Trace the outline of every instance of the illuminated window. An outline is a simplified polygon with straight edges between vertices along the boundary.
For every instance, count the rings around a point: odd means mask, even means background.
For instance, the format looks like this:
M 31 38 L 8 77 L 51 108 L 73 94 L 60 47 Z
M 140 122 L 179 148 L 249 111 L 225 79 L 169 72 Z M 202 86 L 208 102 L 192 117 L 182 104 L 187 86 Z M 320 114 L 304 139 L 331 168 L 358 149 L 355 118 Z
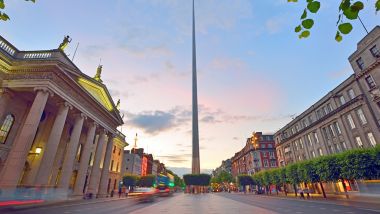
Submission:
M 356 138 L 356 142 L 359 148 L 363 148 L 363 144 L 360 137 L 356 137 L 355 140 Z
M 347 119 L 351 128 L 352 129 L 356 128 L 356 127 L 351 115 L 349 113 L 347 116 Z
M 10 131 L 13 125 L 14 121 L 14 116 L 12 114 L 8 114 L 5 118 L 1 127 L 0 128 L 0 143 L 5 144 Z
M 377 146 L 375 145 L 377 144 L 375 139 L 372 133 L 370 131 L 367 135 L 370 142 L 373 147 Z
M 361 108 L 360 107 L 357 111 L 357 113 L 359 117 L 362 124 L 363 125 L 367 124 L 367 121 L 365 116 Z

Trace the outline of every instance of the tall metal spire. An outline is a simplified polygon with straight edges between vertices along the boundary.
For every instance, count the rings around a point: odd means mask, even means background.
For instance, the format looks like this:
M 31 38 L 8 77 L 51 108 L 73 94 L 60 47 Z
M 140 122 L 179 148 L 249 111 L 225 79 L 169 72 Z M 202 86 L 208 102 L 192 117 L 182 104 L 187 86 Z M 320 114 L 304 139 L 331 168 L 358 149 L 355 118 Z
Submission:
M 193 20 L 192 27 L 192 81 L 192 134 L 192 173 L 195 174 L 199 174 L 200 172 L 200 167 L 199 146 L 199 139 L 198 118 L 198 110 L 197 89 L 197 82 L 196 61 L 196 50 L 195 29 L 195 11 L 194 0 L 193 1 L 193 17 L 192 22 Z

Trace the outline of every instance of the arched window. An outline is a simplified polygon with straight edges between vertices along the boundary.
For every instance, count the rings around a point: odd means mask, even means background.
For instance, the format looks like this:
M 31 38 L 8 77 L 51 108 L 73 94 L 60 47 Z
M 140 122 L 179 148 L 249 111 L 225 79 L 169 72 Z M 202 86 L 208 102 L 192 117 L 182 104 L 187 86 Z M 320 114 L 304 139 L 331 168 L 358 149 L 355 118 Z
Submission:
M 12 114 L 8 114 L 5 118 L 0 128 L 0 143 L 5 144 L 6 141 L 10 131 L 13 125 L 14 121 L 14 116 Z

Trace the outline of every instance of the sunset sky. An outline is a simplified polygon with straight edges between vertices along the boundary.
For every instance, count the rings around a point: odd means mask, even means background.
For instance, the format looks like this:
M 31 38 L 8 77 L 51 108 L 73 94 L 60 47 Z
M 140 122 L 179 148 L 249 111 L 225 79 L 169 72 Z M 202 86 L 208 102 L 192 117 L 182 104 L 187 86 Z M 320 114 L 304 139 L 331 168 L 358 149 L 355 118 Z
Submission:
M 338 1 L 322 1 L 321 11 L 314 17 L 316 22 L 309 39 L 299 40 L 293 29 L 300 23 L 299 18 L 305 5 L 305 1 L 295 4 L 287 3 L 287 0 L 196 0 L 197 33 L 198 91 L 200 110 L 200 141 L 201 169 L 212 169 L 241 149 L 254 130 L 272 134 L 290 121 L 292 117 L 301 113 L 350 75 L 352 71 L 347 58 L 356 48 L 357 42 L 366 34 L 359 22 L 353 22 L 354 30 L 339 43 L 335 41 Z M 56 49 L 66 34 L 73 38 L 66 52 L 71 59 L 78 41 L 79 47 L 74 62 L 84 73 L 93 76 L 101 58 L 103 69 L 102 77 L 115 101 L 120 98 L 125 121 L 122 131 L 127 137 L 127 141 L 132 147 L 135 134 L 139 135 L 138 144 L 168 166 L 191 168 L 191 0 L 38 0 L 35 4 L 23 1 L 7 0 L 5 11 L 12 19 L 1 23 L 0 34 L 21 50 Z M 366 1 L 366 7 L 361 17 L 369 31 L 379 22 L 379 15 L 375 16 L 374 0 Z

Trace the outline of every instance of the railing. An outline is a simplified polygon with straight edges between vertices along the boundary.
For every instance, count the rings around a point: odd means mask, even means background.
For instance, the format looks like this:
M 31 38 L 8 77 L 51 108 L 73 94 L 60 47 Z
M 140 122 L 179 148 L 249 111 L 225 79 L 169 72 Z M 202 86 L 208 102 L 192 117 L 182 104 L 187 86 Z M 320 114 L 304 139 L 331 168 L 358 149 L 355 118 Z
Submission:
M 53 53 L 47 52 L 36 52 L 32 53 L 25 53 L 23 57 L 23 58 L 28 59 L 42 59 L 51 58 L 52 54 Z
M 4 41 L 0 39 L 0 48 L 12 56 L 14 56 L 14 55 L 16 52 L 16 50 L 9 45 Z

